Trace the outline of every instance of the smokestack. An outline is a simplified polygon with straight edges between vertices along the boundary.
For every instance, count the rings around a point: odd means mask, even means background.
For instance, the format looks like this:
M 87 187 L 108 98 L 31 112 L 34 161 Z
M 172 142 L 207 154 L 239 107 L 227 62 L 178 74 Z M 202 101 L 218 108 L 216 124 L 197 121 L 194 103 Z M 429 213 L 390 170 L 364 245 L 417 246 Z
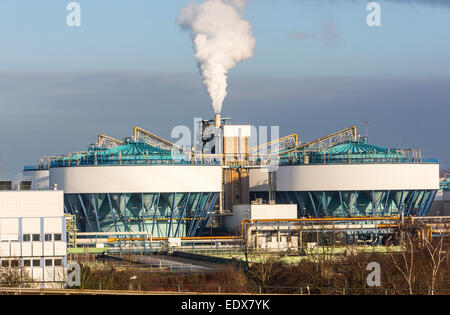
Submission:
M 221 118 L 220 114 L 216 114 L 215 117 L 215 124 L 216 128 L 220 128 L 221 126 Z
M 190 3 L 185 7 L 180 10 L 177 21 L 181 28 L 189 30 L 195 51 L 195 58 L 208 93 L 211 99 L 213 108 L 215 113 L 220 113 L 225 98 L 227 94 L 227 81 L 228 71 L 241 61 L 253 57 L 253 51 L 255 44 L 255 40 L 252 33 L 252 28 L 249 22 L 243 19 L 241 10 L 245 8 L 246 0 L 205 0 L 200 3 Z

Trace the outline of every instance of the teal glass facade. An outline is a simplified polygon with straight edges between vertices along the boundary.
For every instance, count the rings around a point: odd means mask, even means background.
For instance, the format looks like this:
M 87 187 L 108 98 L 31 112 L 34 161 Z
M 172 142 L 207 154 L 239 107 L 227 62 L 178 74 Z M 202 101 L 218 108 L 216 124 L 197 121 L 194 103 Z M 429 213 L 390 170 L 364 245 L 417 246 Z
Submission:
M 427 214 L 429 210 L 437 190 L 385 190 L 383 191 L 280 191 L 276 192 L 276 202 L 283 204 L 298 204 L 298 217 L 329 217 L 388 216 L 398 216 L 402 213 L 406 216 L 423 216 Z M 258 198 L 262 198 L 267 200 L 268 192 L 251 192 L 251 200 Z
M 64 194 L 64 204 L 66 213 L 77 215 L 77 227 L 80 232 L 145 232 L 150 234 L 154 237 L 190 237 L 198 235 L 204 227 L 217 200 L 219 193 L 213 192 L 197 193 L 113 193 L 91 194 Z

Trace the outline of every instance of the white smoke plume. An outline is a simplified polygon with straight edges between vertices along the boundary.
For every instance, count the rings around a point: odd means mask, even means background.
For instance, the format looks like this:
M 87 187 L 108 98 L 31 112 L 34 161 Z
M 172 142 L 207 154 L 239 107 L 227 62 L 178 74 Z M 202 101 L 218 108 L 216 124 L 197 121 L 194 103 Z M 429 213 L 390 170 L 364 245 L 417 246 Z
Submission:
M 252 57 L 255 44 L 255 40 L 252 34 L 252 29 L 250 23 L 242 18 L 240 13 L 246 7 L 246 0 L 206 0 L 198 4 L 191 3 L 180 10 L 177 23 L 185 30 L 190 30 L 195 52 L 195 58 L 198 64 L 204 83 L 212 101 L 212 105 L 216 114 L 221 112 L 222 104 L 227 94 L 227 72 L 239 62 Z

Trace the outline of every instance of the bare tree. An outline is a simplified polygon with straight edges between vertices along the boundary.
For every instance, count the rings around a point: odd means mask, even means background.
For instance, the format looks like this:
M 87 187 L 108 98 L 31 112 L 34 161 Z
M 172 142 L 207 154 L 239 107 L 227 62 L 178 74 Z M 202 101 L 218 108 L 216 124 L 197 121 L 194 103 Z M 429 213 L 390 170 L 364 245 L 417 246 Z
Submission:
M 33 280 L 27 271 L 22 268 L 18 267 L 0 267 L 0 286 L 5 287 L 29 287 Z
M 280 258 L 271 254 L 267 253 L 261 253 L 257 262 L 253 263 L 250 270 L 250 274 L 257 284 L 258 286 L 262 287 L 266 287 L 271 285 L 273 281 L 279 274 L 281 270 L 281 264 Z
M 403 264 L 399 262 L 392 252 L 388 246 L 387 249 L 388 254 L 391 258 L 393 263 L 397 270 L 399 270 L 408 285 L 409 294 L 413 296 L 413 286 L 415 282 L 414 267 L 414 262 L 415 250 L 413 241 L 407 232 L 405 234 L 407 241 L 402 244 L 402 248 L 401 255 L 403 260 Z
M 429 262 L 431 267 L 430 291 L 430 295 L 434 295 L 435 289 L 436 279 L 442 263 L 446 257 L 446 253 L 443 249 L 443 242 L 444 238 L 441 234 L 438 241 L 433 243 L 433 241 L 426 238 L 424 240 L 425 247 L 430 258 Z
M 252 259 L 252 257 L 254 253 L 254 249 L 255 249 L 252 245 L 245 232 L 241 235 L 237 230 L 234 234 L 240 237 L 238 242 L 238 246 L 240 253 L 244 256 L 244 260 L 246 265 L 246 268 L 250 269 L 250 263 Z

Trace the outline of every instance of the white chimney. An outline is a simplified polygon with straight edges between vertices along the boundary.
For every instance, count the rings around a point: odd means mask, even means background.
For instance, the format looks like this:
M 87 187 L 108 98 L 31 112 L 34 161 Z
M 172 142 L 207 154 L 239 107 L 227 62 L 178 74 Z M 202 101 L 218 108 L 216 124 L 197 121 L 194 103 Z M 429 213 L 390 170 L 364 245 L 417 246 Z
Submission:
M 216 128 L 220 128 L 221 126 L 221 118 L 220 114 L 216 114 L 215 117 L 215 124 Z

